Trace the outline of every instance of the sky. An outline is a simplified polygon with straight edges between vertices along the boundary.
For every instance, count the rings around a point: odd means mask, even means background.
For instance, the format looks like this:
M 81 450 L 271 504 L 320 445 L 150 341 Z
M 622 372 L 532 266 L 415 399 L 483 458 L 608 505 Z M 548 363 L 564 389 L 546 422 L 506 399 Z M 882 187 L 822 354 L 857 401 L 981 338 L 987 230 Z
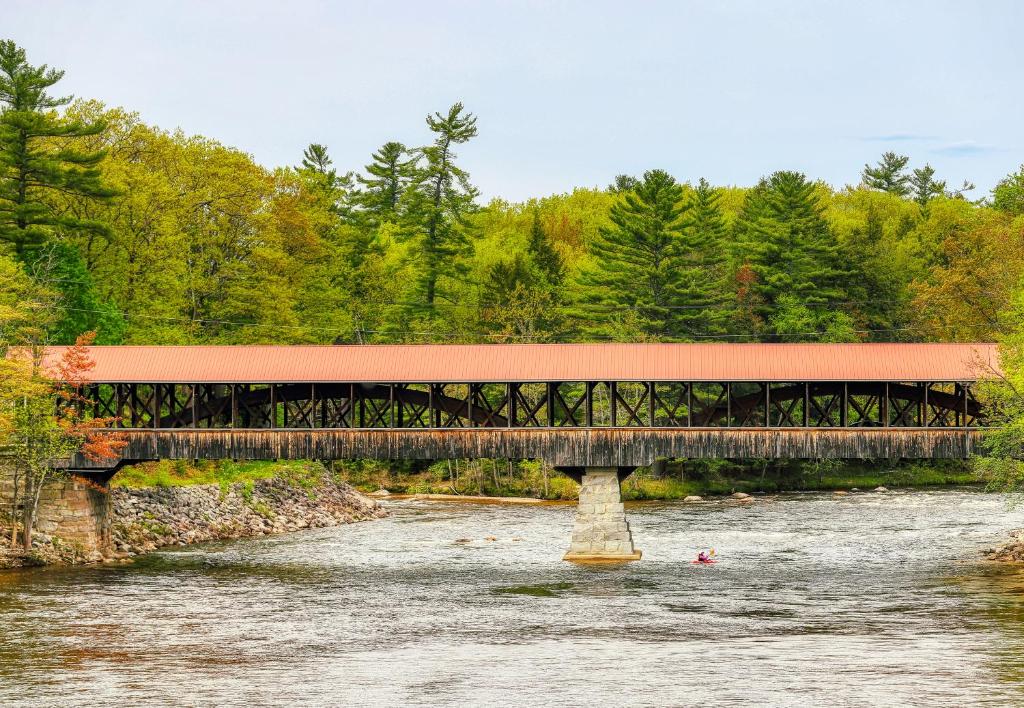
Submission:
M 297 164 L 309 142 L 325 143 L 340 170 L 358 169 L 388 139 L 415 146 L 431 139 L 423 117 L 461 100 L 478 118 L 479 136 L 459 149 L 460 160 L 484 195 L 515 201 L 609 183 L 616 176 L 660 167 L 685 182 L 704 177 L 718 185 L 750 185 L 775 170 L 794 169 L 838 187 L 857 183 L 862 167 L 890 149 L 910 156 L 912 167 L 930 163 L 952 186 L 968 178 L 978 186 L 971 196 L 980 199 L 1005 175 L 1024 163 L 1024 41 L 1024 1 L 1002 0 L 968 3 L 958 0 L 716 0 L 688 1 L 522 0 L 343 2 L 300 0 L 191 1 L 1 0 L 0 35 L 25 47 L 30 62 L 66 69 L 59 91 L 138 111 L 146 123 L 204 135 L 245 151 L 267 167 Z

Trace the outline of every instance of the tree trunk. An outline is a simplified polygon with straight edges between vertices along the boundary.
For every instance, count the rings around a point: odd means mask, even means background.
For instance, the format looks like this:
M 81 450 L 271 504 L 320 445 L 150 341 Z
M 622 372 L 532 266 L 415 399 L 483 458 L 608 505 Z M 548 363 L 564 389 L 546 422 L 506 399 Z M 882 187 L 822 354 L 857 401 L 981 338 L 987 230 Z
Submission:
M 27 485 L 22 516 L 22 544 L 23 548 L 26 552 L 31 550 L 32 544 L 34 510 L 33 505 L 30 501 L 33 497 Z
M 15 469 L 12 481 L 12 486 L 11 507 L 10 512 L 11 530 L 10 545 L 13 549 L 17 544 L 17 503 L 19 491 L 20 476 L 16 469 Z

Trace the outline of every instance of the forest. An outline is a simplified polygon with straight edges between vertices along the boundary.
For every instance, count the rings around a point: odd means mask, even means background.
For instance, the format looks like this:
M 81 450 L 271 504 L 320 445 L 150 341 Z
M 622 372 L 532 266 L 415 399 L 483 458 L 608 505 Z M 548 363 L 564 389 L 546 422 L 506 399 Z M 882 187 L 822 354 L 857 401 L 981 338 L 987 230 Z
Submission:
M 60 94 L 63 71 L 34 64 L 13 41 L 0 41 L 0 355 L 12 346 L 72 344 L 85 332 L 97 344 L 383 343 L 456 342 L 745 342 L 1004 341 L 1009 361 L 1024 360 L 1020 323 L 1024 318 L 1024 165 L 1009 174 L 988 194 L 967 183 L 952 187 L 929 165 L 890 151 L 849 168 L 856 182 L 838 187 L 795 170 L 779 169 L 751 185 L 714 185 L 698 175 L 673 175 L 655 166 L 640 175 L 609 175 L 607 186 L 586 186 L 513 204 L 498 197 L 485 203 L 462 159 L 487 124 L 459 102 L 423 118 L 409 115 L 408 132 L 367 151 L 365 165 L 335 165 L 328 146 L 312 142 L 291 164 L 268 168 L 245 152 L 211 138 L 149 125 L 133 110 Z M 1008 426 L 985 473 L 1011 488 L 1024 480 L 1018 458 L 1024 437 Z M 0 356 L 0 402 L 24 395 L 24 385 Z M 1024 421 L 1024 400 L 1012 387 L 995 392 L 1009 420 Z M 550 493 L 546 469 L 516 466 L 545 497 Z M 459 479 L 458 461 L 438 464 L 437 478 Z M 479 461 L 467 483 L 483 492 L 485 461 Z M 792 467 L 822 482 L 822 462 Z M 371 464 L 373 484 L 391 473 Z M 1022 380 L 1024 367 L 1013 366 L 1010 381 Z M 494 490 L 503 486 L 492 462 Z
M 48 343 L 72 343 L 79 333 L 94 330 L 99 344 L 664 341 L 991 341 L 1010 327 L 1011 303 L 1024 275 L 1024 167 L 1007 175 L 990 194 L 975 194 L 971 184 L 951 187 L 929 166 L 892 152 L 867 159 L 856 184 L 835 187 L 794 170 L 780 169 L 749 186 L 713 185 L 696 175 L 672 175 L 656 166 L 640 175 L 609 175 L 609 183 L 512 203 L 497 198 L 485 203 L 460 158 L 487 124 L 459 102 L 422 119 L 409 115 L 409 133 L 368 151 L 365 165 L 335 166 L 328 146 L 313 143 L 290 165 L 267 168 L 242 151 L 210 138 L 152 126 L 129 109 L 58 95 L 63 72 L 29 63 L 22 48 L 7 40 L 0 50 L 0 266 L 6 273 L 0 296 L 22 305 L 33 300 Z

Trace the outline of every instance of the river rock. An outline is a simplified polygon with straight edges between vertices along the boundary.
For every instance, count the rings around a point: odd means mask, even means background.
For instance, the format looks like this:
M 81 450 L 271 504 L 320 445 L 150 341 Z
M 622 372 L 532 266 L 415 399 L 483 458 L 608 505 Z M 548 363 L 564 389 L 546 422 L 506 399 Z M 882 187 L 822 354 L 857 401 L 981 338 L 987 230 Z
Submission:
M 1019 530 L 1012 533 L 1010 539 L 997 547 L 988 549 L 985 552 L 989 560 L 1014 563 L 1024 563 L 1024 530 Z
M 832 492 L 833 496 L 846 496 L 850 494 L 850 492 L 843 490 L 835 490 Z
M 359 493 L 348 485 L 338 481 L 325 471 L 312 487 L 280 478 L 258 480 L 248 486 L 238 483 L 223 491 L 219 485 L 139 489 L 118 488 L 111 491 L 112 515 L 112 549 L 129 557 L 161 547 L 180 546 L 208 541 L 252 537 L 310 528 L 319 528 L 385 516 L 387 512 L 381 504 Z
M 749 498 L 750 496 L 749 494 L 741 492 L 736 492 L 731 495 L 731 498 L 740 500 Z
M 372 492 L 368 493 L 367 496 L 378 498 L 391 496 L 388 490 L 382 488 Z
M 883 486 L 878 486 L 872 491 L 877 492 L 887 492 L 890 490 L 889 489 Z
M 696 495 L 687 495 L 682 501 L 690 503 L 695 502 L 699 502 L 703 501 L 703 497 Z

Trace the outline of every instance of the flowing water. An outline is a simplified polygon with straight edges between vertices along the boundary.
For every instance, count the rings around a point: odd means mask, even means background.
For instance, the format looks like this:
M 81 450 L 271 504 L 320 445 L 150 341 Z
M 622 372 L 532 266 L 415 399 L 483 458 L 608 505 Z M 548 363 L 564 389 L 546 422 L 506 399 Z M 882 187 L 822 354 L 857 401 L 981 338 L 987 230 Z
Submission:
M 496 705 L 1024 705 L 1024 571 L 981 562 L 978 551 L 1024 523 L 1024 512 L 1008 510 L 1005 499 L 970 489 L 849 495 L 799 494 L 762 498 L 747 506 L 723 500 L 699 505 L 643 504 L 627 509 L 643 561 L 618 567 L 577 567 L 559 560 L 568 542 L 573 509 L 570 505 L 515 506 L 395 501 L 389 519 L 336 528 L 152 554 L 131 565 L 15 572 L 0 575 L 0 704 L 5 705 Z M 720 561 L 711 567 L 688 563 L 700 547 L 715 547 Z

